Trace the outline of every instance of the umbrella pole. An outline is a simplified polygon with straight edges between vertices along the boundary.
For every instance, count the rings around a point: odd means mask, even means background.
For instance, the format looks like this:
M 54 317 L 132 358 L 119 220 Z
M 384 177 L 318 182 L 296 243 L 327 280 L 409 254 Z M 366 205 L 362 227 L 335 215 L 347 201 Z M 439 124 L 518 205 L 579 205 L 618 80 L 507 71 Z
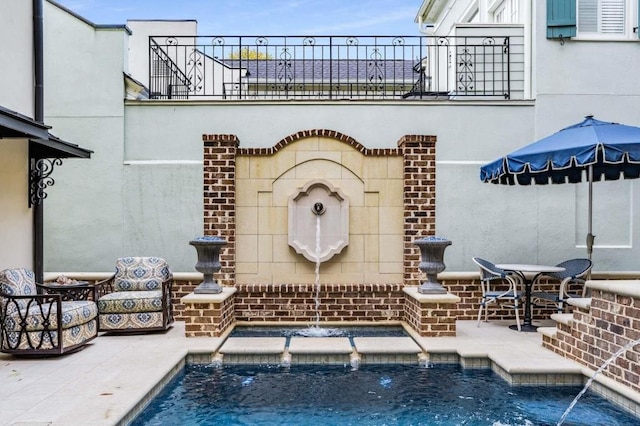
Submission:
M 591 260 L 595 236 L 592 233 L 592 215 L 593 207 L 592 202 L 593 172 L 593 165 L 589 165 L 588 170 L 588 232 L 586 242 L 588 258 Z

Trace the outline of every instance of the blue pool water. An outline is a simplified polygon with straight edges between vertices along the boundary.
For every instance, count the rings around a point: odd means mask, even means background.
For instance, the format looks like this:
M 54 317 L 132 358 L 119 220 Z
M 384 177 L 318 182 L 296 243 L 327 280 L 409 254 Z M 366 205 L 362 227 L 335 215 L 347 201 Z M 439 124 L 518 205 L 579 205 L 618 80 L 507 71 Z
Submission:
M 432 368 L 399 365 L 365 366 L 355 370 L 348 367 L 326 366 L 294 366 L 287 368 L 264 366 L 235 366 L 187 365 L 131 424 L 136 426 L 167 425 L 403 425 L 523 425 L 532 426 L 556 424 L 581 387 L 512 387 L 490 370 L 474 370 L 452 365 L 438 365 Z M 587 392 L 568 417 L 564 425 L 638 425 L 640 420 L 622 411 L 597 395 Z

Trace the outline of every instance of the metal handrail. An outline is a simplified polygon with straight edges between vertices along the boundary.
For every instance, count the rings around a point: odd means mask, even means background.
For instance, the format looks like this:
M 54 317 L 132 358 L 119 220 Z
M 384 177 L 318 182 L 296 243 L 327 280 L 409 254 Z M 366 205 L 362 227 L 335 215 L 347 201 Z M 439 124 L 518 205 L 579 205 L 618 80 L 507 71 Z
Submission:
M 355 36 L 149 36 L 149 70 L 150 91 L 152 99 L 176 98 L 175 87 L 183 89 L 178 98 L 217 99 L 418 99 L 473 97 L 511 99 L 511 57 L 509 36 L 452 36 L 448 37 L 428 36 Z

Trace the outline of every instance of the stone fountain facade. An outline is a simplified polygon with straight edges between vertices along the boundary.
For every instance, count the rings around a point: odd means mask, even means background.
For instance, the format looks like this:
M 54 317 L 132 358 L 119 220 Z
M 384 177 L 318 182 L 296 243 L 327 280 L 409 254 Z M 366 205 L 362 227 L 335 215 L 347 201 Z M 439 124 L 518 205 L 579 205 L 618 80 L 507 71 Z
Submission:
M 290 135 L 268 148 L 241 148 L 241 143 L 235 135 L 204 135 L 204 235 L 223 237 L 228 242 L 220 255 L 221 270 L 217 278 L 224 287 L 234 290 L 225 297 L 207 296 L 182 298 L 188 336 L 218 336 L 234 321 L 273 323 L 291 322 L 310 323 L 315 317 L 315 265 L 289 245 L 289 198 L 317 182 L 340 191 L 340 197 L 348 199 L 349 219 L 348 244 L 321 266 L 321 322 L 345 321 L 378 322 L 405 321 L 424 336 L 454 336 L 458 297 L 453 295 L 422 295 L 415 291 L 424 276 L 419 270 L 420 252 L 414 240 L 435 234 L 435 136 L 407 135 L 397 140 L 397 149 L 370 149 L 347 135 L 332 130 L 314 129 Z

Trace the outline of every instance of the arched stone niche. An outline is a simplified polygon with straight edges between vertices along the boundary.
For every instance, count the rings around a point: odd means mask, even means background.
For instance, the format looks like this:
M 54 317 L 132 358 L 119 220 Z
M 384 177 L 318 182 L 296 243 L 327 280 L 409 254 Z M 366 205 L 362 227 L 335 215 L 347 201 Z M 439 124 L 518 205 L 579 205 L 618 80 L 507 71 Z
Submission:
M 296 252 L 312 262 L 325 262 L 341 252 L 349 243 L 349 200 L 340 190 L 324 180 L 311 180 L 289 197 L 288 208 L 288 243 Z

